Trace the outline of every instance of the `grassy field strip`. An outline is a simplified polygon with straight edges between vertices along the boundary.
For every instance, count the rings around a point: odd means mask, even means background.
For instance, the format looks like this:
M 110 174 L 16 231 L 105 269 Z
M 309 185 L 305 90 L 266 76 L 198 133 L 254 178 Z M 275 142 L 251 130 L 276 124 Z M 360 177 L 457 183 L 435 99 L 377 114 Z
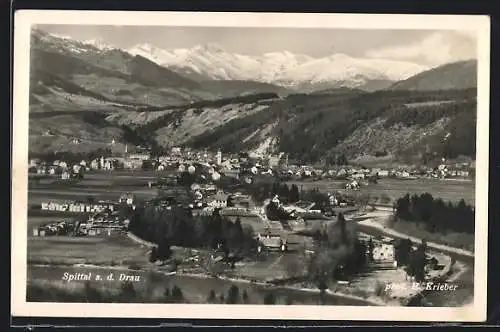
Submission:
M 107 180 L 120 179 L 133 179 L 148 180 L 152 180 L 156 179 L 160 176 L 162 176 L 162 174 L 161 173 L 148 175 L 143 175 L 135 174 L 131 172 L 130 174 L 117 174 L 113 173 L 101 174 L 86 173 L 85 176 L 85 180 L 89 179 L 98 180 L 103 179 Z
M 65 195 L 90 195 L 109 194 L 113 193 L 119 195 L 125 192 L 130 192 L 140 194 L 156 194 L 156 190 L 146 188 L 142 189 L 140 188 L 136 189 L 128 188 L 125 190 L 109 189 L 101 189 L 89 188 L 85 190 L 76 190 L 54 189 L 30 189 L 28 193 L 48 195 L 54 194 Z
M 401 180 L 387 179 L 381 179 L 375 184 L 370 184 L 367 186 L 362 186 L 360 191 L 354 192 L 344 189 L 344 186 L 347 181 L 330 180 L 312 181 L 289 181 L 287 185 L 296 184 L 300 189 L 301 187 L 305 190 L 317 188 L 321 191 L 328 192 L 340 191 L 344 193 L 363 194 L 380 197 L 385 195 L 393 199 L 401 197 L 407 193 L 414 194 L 420 194 L 428 192 L 434 196 L 439 197 L 446 201 L 458 202 L 462 197 L 468 203 L 474 205 L 475 201 L 475 181 L 446 181 L 435 179 Z
M 92 262 L 102 264 L 120 263 L 129 262 L 126 264 L 147 264 L 148 260 L 147 254 L 148 248 L 144 248 L 129 238 L 124 236 L 108 237 L 95 237 L 91 238 L 83 237 L 59 236 L 53 236 L 42 238 L 33 238 L 28 241 L 28 261 L 32 261 L 51 263 L 73 263 Z

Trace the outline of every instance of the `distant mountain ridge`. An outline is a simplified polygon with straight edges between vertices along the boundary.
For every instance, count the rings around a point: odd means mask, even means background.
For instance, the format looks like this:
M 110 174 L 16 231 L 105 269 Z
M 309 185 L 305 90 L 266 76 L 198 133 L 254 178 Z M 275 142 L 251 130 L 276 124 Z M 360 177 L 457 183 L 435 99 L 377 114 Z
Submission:
M 31 43 L 31 67 L 33 75 L 31 79 L 36 81 L 36 75 L 41 71 L 50 70 L 52 75 L 56 75 L 70 83 L 78 85 L 82 88 L 101 95 L 107 100 L 119 102 L 155 106 L 178 105 L 206 99 L 214 99 L 237 96 L 241 94 L 275 92 L 282 94 L 290 93 L 287 89 L 267 83 L 238 81 L 232 87 L 219 81 L 212 84 L 206 81 L 196 80 L 191 79 L 145 58 L 140 55 L 134 55 L 106 44 L 102 41 L 79 41 L 64 37 L 57 37 L 40 30 L 35 29 L 32 34 Z
M 141 44 L 128 49 L 128 53 L 140 55 L 186 76 L 192 78 L 205 78 L 217 80 L 249 80 L 275 84 L 290 88 L 312 90 L 313 85 L 322 84 L 328 84 L 333 87 L 358 87 L 369 86 L 371 81 L 386 82 L 392 83 L 411 76 L 428 69 L 428 67 L 409 62 L 370 58 L 355 58 L 345 54 L 334 54 L 320 58 L 316 58 L 302 54 L 294 54 L 288 51 L 267 53 L 258 56 L 239 54 L 227 52 L 217 45 L 212 44 L 196 46 L 188 49 L 181 49 L 165 50 L 149 44 Z M 382 89 L 391 84 L 381 85 Z
M 140 54 L 133 54 L 106 44 L 103 40 L 78 41 L 65 37 L 57 37 L 35 29 L 32 34 L 30 88 L 30 149 L 37 151 L 91 149 L 97 147 L 109 147 L 112 140 L 133 145 L 147 142 L 158 149 L 177 145 L 230 151 L 249 150 L 260 152 L 287 152 L 295 160 L 318 161 L 332 154 L 345 153 L 350 159 L 362 156 L 385 155 L 394 158 L 419 155 L 428 150 L 437 154 L 474 156 L 475 151 L 476 61 L 464 61 L 445 65 L 421 72 L 396 83 L 386 78 L 401 72 L 403 67 L 391 67 L 392 62 L 372 59 L 368 62 L 343 55 L 337 55 L 318 60 L 285 52 L 269 54 L 262 62 L 232 54 L 228 63 L 224 63 L 227 53 L 215 45 L 194 48 L 193 54 L 210 53 L 212 61 L 204 64 L 206 71 L 196 71 L 192 61 L 188 70 L 162 65 Z M 251 73 L 256 76 L 260 72 L 261 77 L 293 77 L 290 81 L 283 80 L 280 84 L 248 79 L 222 79 L 231 75 Z M 222 64 L 217 79 L 208 77 L 218 60 Z M 87 143 L 78 146 L 68 144 L 75 135 Z M 258 66 L 238 66 L 247 61 Z M 336 74 L 343 79 L 331 80 Z
M 392 85 L 389 89 L 394 90 L 430 90 L 463 89 L 473 88 L 477 86 L 477 60 L 466 60 L 443 65 L 423 72 L 404 80 L 398 82 Z

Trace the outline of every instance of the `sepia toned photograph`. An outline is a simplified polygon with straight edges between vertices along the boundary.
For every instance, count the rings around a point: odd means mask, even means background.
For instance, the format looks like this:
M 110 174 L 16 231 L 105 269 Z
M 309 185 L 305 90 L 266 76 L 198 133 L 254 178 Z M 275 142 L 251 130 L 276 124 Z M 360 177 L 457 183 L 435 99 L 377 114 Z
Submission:
M 27 11 L 16 16 L 14 88 L 12 300 L 18 315 L 83 315 L 127 317 L 213 318 L 336 319 L 471 321 L 486 319 L 489 71 L 489 20 L 479 16 L 368 15 L 330 14 L 172 13 L 123 13 Z

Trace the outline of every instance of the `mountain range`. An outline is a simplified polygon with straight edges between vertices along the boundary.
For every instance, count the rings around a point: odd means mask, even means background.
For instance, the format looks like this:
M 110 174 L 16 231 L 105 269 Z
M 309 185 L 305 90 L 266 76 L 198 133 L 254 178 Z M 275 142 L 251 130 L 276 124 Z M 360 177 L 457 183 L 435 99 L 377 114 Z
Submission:
M 147 144 L 159 149 L 177 145 L 233 151 L 244 149 L 259 151 L 280 151 L 289 153 L 294 159 L 319 160 L 329 154 L 345 153 L 350 159 L 373 155 L 395 157 L 420 155 L 428 150 L 437 154 L 474 156 L 475 150 L 475 116 L 476 60 L 465 61 L 429 68 L 412 63 L 381 59 L 361 59 L 338 53 L 320 59 L 284 51 L 255 56 L 230 53 L 213 44 L 198 46 L 189 49 L 163 50 L 145 43 L 124 51 L 101 40 L 80 41 L 50 34 L 36 29 L 32 32 L 31 49 L 30 100 L 30 149 L 32 153 L 71 150 L 87 151 L 98 148 L 123 149 L 123 144 Z M 70 138 L 76 136 L 84 143 L 73 147 Z M 111 139 L 119 143 L 110 146 Z
M 197 46 L 187 49 L 181 49 L 165 50 L 149 44 L 141 44 L 128 49 L 129 53 L 142 56 L 195 80 L 238 80 L 255 81 L 275 84 L 300 91 L 313 90 L 317 86 L 369 87 L 371 81 L 386 82 L 386 87 L 392 82 L 400 81 L 430 68 L 415 63 L 383 59 L 357 58 L 339 53 L 320 58 L 316 58 L 302 54 L 294 54 L 288 51 L 266 53 L 262 55 L 247 55 L 228 52 L 217 45 L 211 44 Z

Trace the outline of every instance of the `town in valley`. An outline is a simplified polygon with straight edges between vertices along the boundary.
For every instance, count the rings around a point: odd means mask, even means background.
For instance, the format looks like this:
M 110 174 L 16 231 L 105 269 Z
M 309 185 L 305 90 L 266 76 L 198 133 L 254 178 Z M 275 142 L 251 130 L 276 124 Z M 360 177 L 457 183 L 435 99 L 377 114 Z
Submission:
M 476 161 L 475 154 L 476 90 L 474 59 L 452 59 L 440 65 L 338 54 L 295 55 L 288 52 L 246 56 L 211 44 L 169 51 L 143 45 L 114 47 L 62 35 L 64 27 L 42 26 L 33 29 L 30 93 L 30 147 L 28 169 L 28 267 L 27 300 L 33 302 L 281 304 L 376 306 L 464 306 L 473 302 Z M 461 41 L 459 33 L 450 42 Z

